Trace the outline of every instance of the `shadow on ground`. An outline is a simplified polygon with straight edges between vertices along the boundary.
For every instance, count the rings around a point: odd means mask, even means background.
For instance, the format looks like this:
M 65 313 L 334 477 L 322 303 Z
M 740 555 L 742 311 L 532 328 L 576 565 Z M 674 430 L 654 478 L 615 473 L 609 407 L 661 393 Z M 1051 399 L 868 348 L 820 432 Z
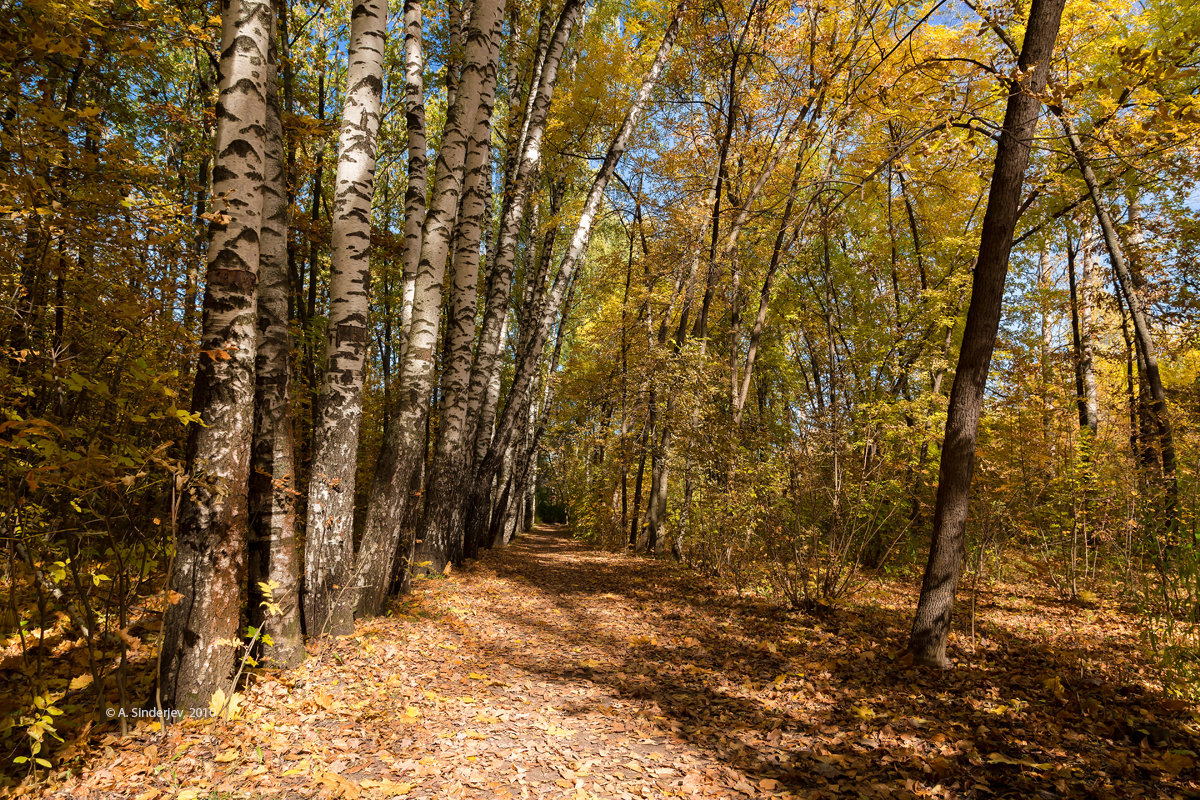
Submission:
M 898 666 L 891 657 L 901 649 L 910 622 L 905 611 L 873 604 L 871 597 L 812 618 L 759 599 L 729 595 L 694 573 L 666 562 L 590 551 L 559 528 L 541 528 L 486 556 L 475 568 L 514 583 L 513 596 L 493 609 L 511 628 L 488 645 L 512 665 L 565 685 L 589 680 L 620 698 L 637 701 L 665 732 L 744 774 L 752 785 L 855 796 L 1076 797 L 1198 796 L 1194 755 L 1199 748 L 1190 706 L 1151 692 L 1111 667 L 1137 658 L 1132 640 L 1123 647 L 1077 635 L 1071 648 L 981 615 L 982 638 L 973 652 L 962 652 L 956 669 L 937 673 Z M 555 613 L 530 618 L 531 594 L 554 605 Z M 512 629 L 525 632 L 515 645 Z

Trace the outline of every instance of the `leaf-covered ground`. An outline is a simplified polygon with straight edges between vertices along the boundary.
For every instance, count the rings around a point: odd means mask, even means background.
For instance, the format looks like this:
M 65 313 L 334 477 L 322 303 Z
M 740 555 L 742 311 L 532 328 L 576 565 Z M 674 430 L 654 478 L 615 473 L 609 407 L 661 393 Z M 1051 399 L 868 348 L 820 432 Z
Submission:
M 953 642 L 959 665 L 943 675 L 904 668 L 892 659 L 903 643 L 912 596 L 895 588 L 870 590 L 846 608 L 812 617 L 717 590 L 693 573 L 671 564 L 586 549 L 561 531 L 543 528 L 445 580 L 427 581 L 389 618 L 360 623 L 354 635 L 312 649 L 306 665 L 291 674 L 257 677 L 247 689 L 239 720 L 186 722 L 159 732 L 142 723 L 128 738 L 95 734 L 75 761 L 86 769 L 37 789 L 46 796 L 90 798 L 329 797 L 491 798 L 984 797 L 1198 797 L 1194 756 L 1198 747 L 1194 708 L 1150 692 L 1140 683 L 1135 629 L 1116 610 L 1084 610 L 1044 599 L 1019 600 L 1001 586 L 979 596 L 976 642 Z

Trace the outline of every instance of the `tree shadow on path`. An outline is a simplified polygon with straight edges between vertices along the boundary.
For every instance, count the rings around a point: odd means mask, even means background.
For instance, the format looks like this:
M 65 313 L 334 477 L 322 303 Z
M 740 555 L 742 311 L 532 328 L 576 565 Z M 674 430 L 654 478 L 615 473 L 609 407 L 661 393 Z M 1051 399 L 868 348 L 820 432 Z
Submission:
M 1200 748 L 1187 706 L 1116 677 L 1103 663 L 1104 657 L 1134 658 L 1137 651 L 1114 653 L 1111 644 L 1084 642 L 1068 650 L 984 617 L 988 641 L 953 670 L 935 673 L 897 666 L 890 656 L 901 649 L 910 621 L 904 610 L 859 601 L 815 617 L 798 614 L 758 597 L 733 596 L 691 571 L 667 562 L 589 550 L 559 528 L 543 527 L 484 557 L 467 575 L 487 573 L 512 584 L 511 593 L 491 605 L 504 630 L 486 643 L 497 659 L 564 687 L 584 682 L 633 705 L 660 730 L 665 748 L 686 747 L 743 776 L 742 790 L 861 796 L 1060 797 L 1198 796 L 1193 756 Z

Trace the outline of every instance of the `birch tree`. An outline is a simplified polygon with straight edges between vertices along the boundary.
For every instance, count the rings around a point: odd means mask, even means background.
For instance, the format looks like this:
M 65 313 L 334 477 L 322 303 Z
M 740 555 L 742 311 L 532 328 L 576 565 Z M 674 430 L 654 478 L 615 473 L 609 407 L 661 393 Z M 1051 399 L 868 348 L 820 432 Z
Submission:
M 468 141 L 482 107 L 486 81 L 495 81 L 503 7 L 503 0 L 477 0 L 472 10 L 455 98 L 448 112 L 435 168 L 433 192 L 423 227 L 420 263 L 415 283 L 413 311 L 400 378 L 397 407 L 389 421 L 370 493 L 362 540 L 355 564 L 358 614 L 373 615 L 382 608 L 401 531 L 400 522 L 408 501 L 410 480 L 422 460 L 424 444 L 424 423 L 434 382 L 434 354 L 438 336 L 442 301 L 442 285 L 464 178 Z
M 163 705 L 181 709 L 207 707 L 212 696 L 231 671 L 240 609 L 240 577 L 244 569 L 247 534 L 247 509 L 255 382 L 257 281 L 263 204 L 264 131 L 267 115 L 268 58 L 272 24 L 271 2 L 259 0 L 224 0 L 221 11 L 222 27 L 212 198 L 213 220 L 209 227 L 200 355 L 192 406 L 206 424 L 193 427 L 187 447 L 189 479 L 180 507 L 171 588 L 180 598 L 166 610 L 158 692 Z
M 467 551 L 470 555 L 470 543 L 483 541 L 488 520 L 486 514 L 478 513 L 484 508 L 492 477 L 498 469 L 515 431 L 525 395 L 530 389 L 542 351 L 554 326 L 576 268 L 585 254 L 606 187 L 628 145 L 631 135 L 665 68 L 679 33 L 687 0 L 676 8 L 651 65 L 592 183 L 570 242 L 565 252 L 528 346 L 519 355 L 504 411 L 498 418 L 495 431 L 485 456 L 475 471 L 468 507 L 474 512 L 466 533 Z
M 425 217 L 427 182 L 427 146 L 424 96 L 423 9 L 421 0 L 405 0 L 403 14 L 405 30 L 404 57 L 405 91 L 405 115 L 408 144 L 407 183 L 405 194 L 404 261 L 402 284 L 401 339 L 401 356 L 411 322 L 416 276 L 419 264 L 422 238 L 421 233 Z
M 292 667 L 304 659 L 300 614 L 300 581 L 296 535 L 296 482 L 291 393 L 291 339 L 289 327 L 288 210 L 285 155 L 277 85 L 278 67 L 273 62 L 268 81 L 262 216 L 259 263 L 255 408 L 255 423 L 250 481 L 249 612 L 252 625 L 267 625 L 270 643 L 264 646 L 264 656 L 275 666 Z M 269 601 L 279 609 L 278 615 L 265 615 L 262 603 L 267 599 L 258 584 L 270 584 Z
M 490 199 L 492 115 L 496 82 L 494 72 L 484 84 L 473 133 L 469 140 L 465 165 L 464 187 L 454 237 L 449 299 L 447 308 L 438 433 L 428 483 L 430 497 L 445 498 L 460 481 L 461 472 L 466 465 L 466 454 L 462 444 L 466 424 L 467 394 L 475 329 L 480 254 L 483 226 L 488 222 L 487 203 Z M 457 560 L 461 555 L 461 540 L 454 536 L 450 518 L 450 504 L 428 502 L 417 535 L 420 542 L 419 561 L 429 561 L 433 570 L 440 571 L 448 560 Z
M 324 368 L 311 472 L 305 556 L 305 621 L 309 636 L 342 635 L 352 631 L 353 618 L 346 600 L 353 596 L 350 584 L 353 571 L 353 519 L 359 424 L 362 416 L 362 392 L 367 339 L 371 205 L 373 200 L 377 134 L 379 129 L 387 16 L 387 0 L 355 0 L 352 11 L 346 96 L 339 139 L 332 232 L 330 303 Z
M 430 545 L 460 537 L 465 483 L 474 465 L 476 432 L 481 424 L 492 430 L 487 410 L 494 416 L 496 392 L 489 391 L 498 385 L 502 332 L 510 303 L 512 279 L 521 224 L 542 153 L 542 142 L 560 64 L 575 23 L 583 7 L 583 0 L 567 0 L 544 50 L 535 55 L 536 64 L 520 138 L 515 145 L 520 154 L 509 193 L 503 199 L 498 244 L 490 258 L 489 287 L 479 339 L 472 363 L 469 338 L 459 352 L 458 369 L 466 370 L 467 385 L 451 384 L 442 404 L 454 408 L 440 436 L 429 487 L 421 538 Z M 444 547 L 426 547 L 426 556 L 438 570 L 445 564 Z M 473 314 L 469 336 L 474 337 Z

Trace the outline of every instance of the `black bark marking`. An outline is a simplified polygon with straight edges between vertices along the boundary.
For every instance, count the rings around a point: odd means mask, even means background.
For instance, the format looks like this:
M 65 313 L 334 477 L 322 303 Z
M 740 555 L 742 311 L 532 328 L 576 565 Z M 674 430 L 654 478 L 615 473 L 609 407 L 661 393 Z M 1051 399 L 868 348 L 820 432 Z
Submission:
M 343 323 L 338 325 L 335 338 L 336 346 L 340 347 L 344 343 L 365 343 L 367 340 L 367 330 L 365 326 L 351 323 Z
M 248 294 L 257 284 L 257 276 L 251 271 L 245 268 L 218 266 L 214 265 L 208 269 L 208 286 L 222 288 Z M 223 261 L 227 251 L 223 251 L 218 257 L 218 261 Z

